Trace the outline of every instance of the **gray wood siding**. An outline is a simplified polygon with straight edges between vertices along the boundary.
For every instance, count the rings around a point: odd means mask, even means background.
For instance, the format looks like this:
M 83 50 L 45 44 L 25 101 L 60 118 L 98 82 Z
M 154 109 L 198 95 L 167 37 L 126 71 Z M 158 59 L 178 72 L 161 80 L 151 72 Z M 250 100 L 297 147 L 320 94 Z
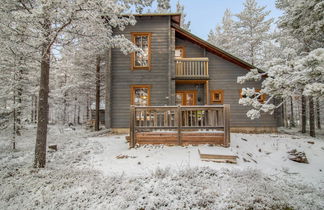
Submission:
M 251 120 L 247 118 L 246 113 L 251 107 L 245 107 L 237 103 L 240 98 L 240 90 L 245 87 L 253 87 L 257 89 L 261 87 L 261 82 L 249 82 L 242 85 L 237 83 L 237 77 L 245 75 L 249 71 L 230 62 L 211 53 L 207 52 L 207 56 L 209 59 L 209 71 L 210 79 L 209 86 L 210 90 L 219 89 L 224 89 L 224 104 L 230 104 L 231 108 L 231 127 L 271 127 L 276 126 L 276 121 L 273 115 L 265 114 L 263 113 L 260 119 Z
M 209 73 L 210 77 L 209 84 L 209 89 L 212 90 L 220 89 L 224 90 L 224 104 L 230 104 L 231 108 L 231 127 L 273 127 L 277 126 L 275 116 L 263 113 L 260 119 L 251 120 L 247 118 L 246 113 L 251 107 L 245 107 L 237 103 L 239 102 L 240 96 L 240 90 L 245 87 L 253 87 L 257 89 L 261 87 L 261 82 L 251 82 L 241 85 L 237 83 L 237 77 L 245 75 L 249 70 L 244 69 L 239 66 L 228 61 L 216 55 L 206 51 L 201 47 L 189 41 L 178 38 L 176 38 L 176 46 L 181 46 L 185 47 L 186 57 L 205 57 L 204 55 L 209 58 Z M 177 86 L 176 89 L 183 89 Z
M 185 40 L 177 38 L 176 39 L 176 47 L 179 46 L 181 46 L 185 48 L 185 53 L 186 57 L 190 58 L 193 57 L 205 57 L 204 54 L 204 49 L 197 45 L 192 43 L 192 42 Z
M 130 86 L 142 84 L 151 85 L 151 105 L 168 105 L 168 93 L 169 81 L 168 77 L 169 67 L 169 34 L 170 24 L 168 16 L 163 16 L 161 17 L 136 17 L 138 22 L 135 26 L 129 26 L 122 32 L 116 32 L 116 34 L 123 34 L 126 38 L 131 39 L 131 32 L 152 32 L 151 43 L 151 70 L 131 70 L 131 60 L 130 55 L 125 55 L 118 49 L 112 49 L 112 108 L 111 106 L 112 114 L 112 128 L 124 128 L 129 127 L 129 113 L 131 96 L 130 95 Z

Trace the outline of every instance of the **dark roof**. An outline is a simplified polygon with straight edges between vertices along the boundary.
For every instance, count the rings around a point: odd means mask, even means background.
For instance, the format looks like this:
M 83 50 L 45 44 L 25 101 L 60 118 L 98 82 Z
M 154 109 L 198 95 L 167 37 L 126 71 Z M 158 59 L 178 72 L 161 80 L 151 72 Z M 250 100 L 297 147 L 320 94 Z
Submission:
M 172 22 L 173 22 L 171 26 L 174 28 L 178 36 L 183 37 L 196 44 L 197 44 L 206 49 L 210 52 L 219 56 L 227 60 L 248 70 L 253 69 L 258 69 L 259 72 L 264 72 L 263 70 L 259 69 L 253 65 L 219 48 L 204 40 L 185 30 L 180 27 L 181 15 L 181 13 L 148 13 L 144 14 L 132 14 L 139 17 L 144 16 L 171 16 Z
M 217 47 L 202 39 L 187 31 L 183 29 L 179 26 L 175 24 L 172 24 L 172 26 L 175 30 L 178 36 L 183 37 L 196 44 L 197 44 L 206 49 L 212 53 L 217 55 L 225 59 L 242 67 L 249 70 L 251 69 L 255 69 L 258 68 L 241 59 Z M 264 71 L 260 70 L 258 71 L 262 72 Z
M 136 17 L 151 16 L 171 16 L 172 21 L 178 25 L 180 25 L 181 17 L 181 13 L 145 13 L 143 14 L 134 14 L 132 15 Z

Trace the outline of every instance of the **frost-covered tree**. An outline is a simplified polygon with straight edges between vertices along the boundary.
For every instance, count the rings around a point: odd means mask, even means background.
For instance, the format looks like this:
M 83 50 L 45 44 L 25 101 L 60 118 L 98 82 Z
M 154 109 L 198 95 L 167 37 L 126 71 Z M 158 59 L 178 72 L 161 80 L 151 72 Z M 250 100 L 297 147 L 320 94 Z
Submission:
M 211 30 L 209 33 L 208 37 L 208 41 L 216 46 L 225 50 L 235 55 L 239 56 L 238 53 L 237 42 L 238 44 L 238 36 L 237 32 L 231 11 L 228 9 L 226 9 L 223 16 L 221 24 L 216 26 L 215 30 Z
M 258 6 L 256 0 L 245 0 L 244 7 L 243 11 L 235 15 L 239 19 L 236 23 L 238 37 L 239 41 L 238 45 L 241 46 L 237 49 L 237 53 L 240 57 L 254 65 L 259 66 L 262 60 L 261 53 L 262 55 L 262 45 L 264 41 L 269 40 L 271 36 L 270 32 L 270 28 L 273 21 L 273 18 L 267 19 L 267 17 L 270 13 L 270 11 L 265 11 L 266 7 L 264 6 Z
M 170 0 L 158 0 L 157 3 L 157 7 L 154 13 L 170 13 L 171 11 L 171 9 Z
M 35 57 L 35 61 L 39 62 L 40 76 L 38 103 L 38 116 L 34 167 L 44 167 L 46 162 L 46 147 L 48 115 L 49 75 L 53 58 L 53 47 L 57 44 L 69 42 L 72 38 L 81 37 L 94 43 L 97 43 L 104 48 L 118 47 L 125 53 L 138 50 L 129 40 L 122 36 L 112 34 L 114 28 L 124 29 L 126 25 L 135 24 L 135 20 L 133 16 L 128 16 L 122 15 L 134 4 L 138 12 L 143 7 L 151 4 L 153 0 L 105 0 L 87 1 L 79 0 L 71 1 L 59 0 L 55 1 L 43 0 L 28 1 L 8 0 L 3 0 L 1 6 L 1 17 L 7 16 L 8 22 L 2 23 L 2 26 L 7 27 L 8 30 L 16 30 L 16 25 L 26 25 L 24 33 L 27 38 L 23 42 L 23 44 L 29 46 L 37 52 L 38 56 Z M 8 46 L 15 41 L 13 33 L 8 40 Z
M 250 118 L 256 118 L 260 116 L 260 112 L 272 112 L 283 103 L 274 105 L 272 99 L 277 98 L 284 101 L 291 96 L 302 95 L 302 130 L 306 131 L 306 120 L 305 97 L 309 97 L 310 123 L 310 135 L 315 137 L 314 112 L 314 108 L 313 97 L 320 99 L 324 97 L 324 67 L 323 57 L 324 59 L 323 33 L 319 32 L 323 30 L 324 23 L 323 12 L 323 6 L 322 1 L 315 0 L 309 1 L 301 0 L 297 1 L 281 0 L 277 2 L 278 7 L 284 10 L 284 15 L 280 18 L 279 25 L 286 35 L 285 39 L 281 39 L 281 52 L 268 63 L 267 73 L 263 74 L 267 76 L 262 83 L 262 89 L 260 94 L 266 94 L 270 97 L 264 104 L 259 104 L 256 97 L 259 93 L 247 88 L 243 92 L 249 96 L 239 101 L 244 105 L 249 105 L 253 107 L 247 114 Z M 253 70 L 245 76 L 237 78 L 240 84 L 251 79 L 261 80 L 261 74 L 257 70 Z
M 15 149 L 15 142 L 14 140 L 16 135 L 20 136 L 21 130 L 25 122 L 30 120 L 30 106 L 31 99 L 30 95 L 33 95 L 35 91 L 35 83 L 38 79 L 35 76 L 36 63 L 34 58 L 38 55 L 36 50 L 25 43 L 30 40 L 27 28 L 28 27 L 25 22 L 15 23 L 12 22 L 12 16 L 3 13 L 4 10 L 9 9 L 8 5 L 4 4 L 0 13 L 1 18 L 0 37 L 0 44 L 2 47 L 0 59 L 0 82 L 1 86 L 0 91 L 0 129 L 11 130 L 13 135 L 13 141 L 12 148 Z
M 292 1 L 290 0 L 277 0 L 277 7 L 284 11 L 284 15 L 280 19 L 279 26 L 289 31 L 289 33 L 303 44 L 302 52 L 308 53 L 312 50 L 316 49 L 320 47 L 324 47 L 324 36 L 323 32 L 324 28 L 324 17 L 323 13 L 324 7 L 323 1 L 319 0 L 309 0 L 311 1 L 303 0 Z M 308 97 L 309 105 L 309 113 L 310 131 L 312 136 L 315 135 L 315 129 L 314 104 L 313 97 Z M 306 133 L 306 100 L 303 95 L 302 102 L 302 109 L 303 111 L 302 116 L 303 122 L 302 131 Z
M 184 5 L 182 5 L 178 0 L 176 7 L 176 11 L 177 13 L 181 13 L 181 20 L 180 24 L 181 28 L 186 29 L 184 30 L 190 31 L 190 26 L 191 22 L 189 20 L 187 23 L 186 18 L 186 13 L 184 11 L 185 8 Z

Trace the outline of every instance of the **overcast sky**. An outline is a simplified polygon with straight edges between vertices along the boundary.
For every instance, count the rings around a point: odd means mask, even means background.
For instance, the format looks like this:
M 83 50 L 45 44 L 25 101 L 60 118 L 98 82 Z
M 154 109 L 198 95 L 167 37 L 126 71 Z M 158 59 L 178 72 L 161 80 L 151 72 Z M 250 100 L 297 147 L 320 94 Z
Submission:
M 191 32 L 201 38 L 206 39 L 210 30 L 215 28 L 216 24 L 221 23 L 222 18 L 226 8 L 229 8 L 233 14 L 238 13 L 243 10 L 243 4 L 246 0 L 179 0 L 181 4 L 185 5 L 185 12 L 187 15 L 186 20 L 191 20 Z M 275 0 L 257 0 L 259 6 L 266 6 L 266 9 L 271 11 L 269 17 L 276 18 L 282 14 L 280 10 L 275 7 Z M 177 0 L 171 0 L 172 10 L 175 11 Z

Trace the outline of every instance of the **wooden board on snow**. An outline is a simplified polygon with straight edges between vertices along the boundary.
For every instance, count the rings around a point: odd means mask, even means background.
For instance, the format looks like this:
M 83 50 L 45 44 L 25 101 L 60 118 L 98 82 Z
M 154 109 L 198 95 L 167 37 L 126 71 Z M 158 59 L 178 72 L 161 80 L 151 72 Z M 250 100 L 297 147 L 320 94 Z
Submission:
M 230 163 L 235 164 L 237 163 L 236 158 L 237 160 L 237 156 L 231 155 L 217 154 L 213 154 L 201 153 L 199 149 L 198 148 L 198 152 L 202 161 L 209 161 L 223 163 Z

